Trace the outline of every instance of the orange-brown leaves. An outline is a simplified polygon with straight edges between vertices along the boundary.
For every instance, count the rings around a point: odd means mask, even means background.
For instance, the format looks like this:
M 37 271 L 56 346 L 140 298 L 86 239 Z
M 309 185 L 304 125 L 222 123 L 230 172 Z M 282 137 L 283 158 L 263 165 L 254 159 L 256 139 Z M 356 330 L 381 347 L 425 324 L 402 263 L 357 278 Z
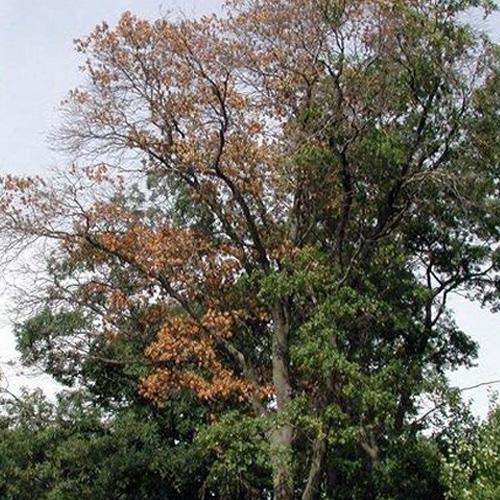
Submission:
M 255 396 L 264 397 L 265 391 L 224 365 L 218 353 L 224 349 L 224 342 L 232 336 L 232 329 L 240 313 L 236 311 L 223 313 L 209 310 L 199 320 L 185 316 L 168 319 L 158 332 L 157 340 L 146 349 L 146 356 L 160 366 L 142 380 L 141 391 L 144 396 L 161 404 L 171 391 L 182 389 L 192 390 L 202 399 L 226 398 L 233 395 L 241 399 L 248 399 Z
M 265 88 L 255 92 L 238 44 L 224 21 L 213 17 L 175 23 L 164 20 L 149 23 L 126 12 L 114 30 L 106 25 L 99 26 L 87 39 L 77 42 L 78 49 L 88 54 L 87 71 L 91 77 L 88 88 L 74 91 L 66 103 L 70 116 L 80 116 L 76 131 L 74 127 L 75 121 L 69 121 L 61 133 L 67 147 L 84 149 L 91 146 L 93 152 L 101 147 L 106 151 L 127 148 L 143 152 L 153 168 L 176 171 L 179 175 L 197 175 L 200 186 L 209 181 L 215 189 L 212 197 L 230 199 L 235 193 L 222 178 L 221 171 L 243 195 L 256 199 L 272 192 L 277 155 L 281 154 L 275 141 L 276 127 L 268 112 L 269 102 L 263 102 Z M 83 133 L 82 122 L 88 125 Z
M 239 263 L 233 255 L 233 249 L 227 245 L 214 245 L 193 230 L 176 228 L 169 226 L 160 227 L 153 229 L 141 224 L 131 225 L 124 233 L 109 231 L 96 234 L 95 238 L 98 248 L 102 249 L 106 254 L 116 254 L 148 275 L 168 278 L 174 283 L 182 283 L 187 286 L 201 283 L 203 281 L 212 286 L 221 286 L 222 282 L 230 279 L 232 273 L 238 269 Z
M 257 394 L 262 398 L 266 393 L 253 386 L 250 382 L 236 376 L 232 371 L 221 368 L 213 371 L 210 380 L 193 371 L 182 371 L 178 369 L 159 368 L 150 375 L 142 380 L 140 392 L 144 397 L 153 401 L 160 406 L 163 403 L 170 393 L 179 390 L 186 389 L 191 390 L 196 393 L 199 398 L 204 400 L 223 399 L 227 398 L 233 395 L 241 400 L 250 398 Z

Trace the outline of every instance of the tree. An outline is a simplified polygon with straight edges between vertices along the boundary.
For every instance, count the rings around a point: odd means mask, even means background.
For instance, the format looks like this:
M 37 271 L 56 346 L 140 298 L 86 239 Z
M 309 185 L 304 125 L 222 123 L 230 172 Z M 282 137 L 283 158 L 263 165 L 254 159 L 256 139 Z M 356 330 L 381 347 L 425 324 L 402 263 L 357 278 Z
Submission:
M 445 480 L 448 487 L 447 498 L 460 499 L 489 499 L 498 498 L 500 491 L 500 450 L 499 446 L 500 420 L 500 411 L 499 406 L 492 408 L 488 417 L 471 436 L 460 435 L 451 443 L 449 455 L 446 459 L 444 468 Z
M 111 417 L 91 403 L 84 391 L 60 395 L 56 403 L 50 403 L 39 394 L 26 394 L 14 401 L 5 401 L 3 405 L 8 414 L 0 416 L 0 496 L 7 500 L 41 499 L 66 500 L 81 498 L 108 499 L 179 499 L 195 497 L 202 484 L 204 464 L 182 442 L 174 446 L 169 435 L 172 431 L 172 420 L 166 415 L 161 416 L 139 407 L 127 408 Z M 189 427 L 189 416 L 185 417 L 185 428 Z M 190 482 L 183 482 L 187 476 Z M 177 435 L 182 440 L 182 432 Z
M 71 92 L 64 106 L 66 118 L 56 140 L 77 162 L 53 179 L 4 177 L 2 185 L 2 230 L 10 250 L 31 241 L 46 241 L 46 272 L 32 296 L 40 311 L 20 328 L 26 356 L 40 360 L 63 380 L 82 380 L 84 365 L 107 367 L 95 375 L 93 385 L 102 384 L 104 372 L 114 367 L 138 382 L 141 396 L 161 406 L 185 394 L 195 395 L 209 416 L 195 435 L 212 461 L 207 481 L 214 495 L 268 498 L 271 488 L 276 499 L 343 498 L 355 482 L 357 498 L 398 496 L 398 492 L 376 492 L 377 473 L 406 446 L 421 463 L 434 463 L 433 452 L 418 435 L 425 423 L 416 418 L 422 396 L 440 394 L 444 370 L 472 362 L 476 346 L 455 324 L 446 303 L 450 293 L 459 291 L 495 307 L 498 297 L 499 147 L 495 129 L 499 99 L 498 47 L 461 20 L 469 7 L 494 8 L 490 1 L 446 1 L 229 0 L 225 16 L 179 21 L 143 21 L 126 12 L 114 29 L 104 23 L 76 46 L 86 57 L 87 85 Z M 272 468 L 272 486 L 264 479 Z

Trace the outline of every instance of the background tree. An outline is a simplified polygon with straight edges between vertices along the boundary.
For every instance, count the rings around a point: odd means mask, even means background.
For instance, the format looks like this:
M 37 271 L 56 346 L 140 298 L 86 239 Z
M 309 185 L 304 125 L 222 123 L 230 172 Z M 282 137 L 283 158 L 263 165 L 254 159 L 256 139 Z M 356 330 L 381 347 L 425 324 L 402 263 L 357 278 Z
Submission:
M 192 449 L 186 447 L 182 436 L 189 427 L 193 413 L 186 413 L 182 420 L 183 430 L 174 427 L 175 416 L 165 411 L 162 416 L 137 406 L 113 413 L 113 417 L 91 403 L 91 399 L 83 392 L 61 395 L 56 403 L 50 403 L 37 393 L 27 394 L 16 400 L 3 401 L 4 414 L 0 417 L 0 495 L 6 499 L 75 499 L 79 498 L 114 499 L 170 499 L 195 498 L 202 486 L 206 465 Z M 178 440 L 174 446 L 172 435 Z
M 450 444 L 450 452 L 446 459 L 444 469 L 445 481 L 448 487 L 447 498 L 466 499 L 471 498 L 484 499 L 497 498 L 500 492 L 500 480 L 499 475 L 500 465 L 499 434 L 500 430 L 499 423 L 500 409 L 496 404 L 491 410 L 487 420 L 480 425 L 474 432 L 468 435 L 460 433 Z
M 498 47 L 460 20 L 470 7 L 494 8 L 489 1 L 383 1 L 237 0 L 228 2 L 225 16 L 173 22 L 165 19 L 149 22 L 125 13 L 114 29 L 104 23 L 76 46 L 86 57 L 87 85 L 71 92 L 65 104 L 66 121 L 56 137 L 77 162 L 54 180 L 3 178 L 2 229 L 10 249 L 32 240 L 46 240 L 47 271 L 33 295 L 40 312 L 18 328 L 26 360 L 41 362 L 62 381 L 86 383 L 95 394 L 104 395 L 110 372 L 123 381 L 123 389 L 105 397 L 117 407 L 137 396 L 125 380 L 138 381 L 140 396 L 161 406 L 183 397 L 195 397 L 207 415 L 190 441 L 202 443 L 211 465 L 204 483 L 214 495 L 274 498 L 405 498 L 402 470 L 417 470 L 413 485 L 438 462 L 434 448 L 419 434 L 426 422 L 416 418 L 422 396 L 442 393 L 444 371 L 470 362 L 477 346 L 458 328 L 446 306 L 449 293 L 460 291 L 495 307 L 498 288 L 498 142 L 494 126 L 498 120 Z M 438 479 L 415 494 L 440 498 Z M 379 484 L 381 469 L 393 479 L 395 487 Z

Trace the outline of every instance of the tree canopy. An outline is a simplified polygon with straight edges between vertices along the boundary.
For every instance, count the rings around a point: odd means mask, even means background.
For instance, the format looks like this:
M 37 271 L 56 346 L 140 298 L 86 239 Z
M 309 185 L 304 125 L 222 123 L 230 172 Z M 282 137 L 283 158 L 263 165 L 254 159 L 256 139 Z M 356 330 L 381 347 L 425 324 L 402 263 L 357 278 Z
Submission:
M 62 416 L 48 416 L 47 427 L 36 431 L 43 463 L 52 463 L 46 474 L 53 478 L 79 463 L 102 489 L 92 492 L 57 479 L 47 497 L 142 498 L 321 498 L 444 498 L 447 484 L 440 475 L 444 442 L 424 432 L 431 421 L 418 417 L 424 400 L 452 401 L 445 371 L 472 363 L 478 346 L 456 324 L 446 299 L 456 291 L 493 309 L 498 306 L 499 274 L 499 47 L 463 20 L 470 8 L 494 9 L 493 2 L 476 0 L 229 0 L 224 15 L 195 19 L 147 21 L 126 12 L 114 28 L 103 23 L 75 45 L 84 58 L 85 84 L 71 92 L 63 105 L 63 122 L 53 139 L 73 162 L 49 178 L 2 177 L 0 195 L 0 225 L 6 260 L 28 245 L 44 258 L 25 300 L 30 309 L 15 330 L 25 363 L 39 366 L 83 397 L 69 435 Z M 27 423 L 23 420 L 10 427 L 18 447 L 24 447 Z M 140 486 L 133 478 L 144 473 Z

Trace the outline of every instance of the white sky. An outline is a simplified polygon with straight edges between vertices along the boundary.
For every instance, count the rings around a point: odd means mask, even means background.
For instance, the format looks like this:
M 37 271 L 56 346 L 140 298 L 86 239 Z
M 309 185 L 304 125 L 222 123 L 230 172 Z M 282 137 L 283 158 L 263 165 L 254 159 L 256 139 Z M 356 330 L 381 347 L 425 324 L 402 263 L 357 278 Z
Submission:
M 216 0 L 0 0 L 0 172 L 42 174 L 49 167 L 57 163 L 58 159 L 49 149 L 45 141 L 46 134 L 58 123 L 58 105 L 69 89 L 76 86 L 80 80 L 78 68 L 81 61 L 73 50 L 72 40 L 87 34 L 103 19 L 112 25 L 125 10 L 150 18 L 158 17 L 169 10 L 203 14 L 219 9 L 222 1 Z M 500 379 L 500 344 L 498 315 L 494 315 L 460 298 L 455 298 L 452 303 L 459 325 L 480 343 L 480 357 L 476 368 L 451 374 L 452 384 L 463 387 Z M 8 378 L 10 390 L 17 392 L 22 384 L 32 387 L 40 386 L 49 391 L 56 386 L 46 377 L 27 377 L 5 363 L 16 358 L 13 335 L 6 315 L 0 311 L 0 367 Z M 488 392 L 486 386 L 467 393 L 474 401 L 473 409 L 480 415 L 485 415 L 488 407 Z M 500 16 L 498 12 L 488 23 L 490 31 L 500 39 Z M 0 306 L 7 306 L 6 293 L 0 296 Z

